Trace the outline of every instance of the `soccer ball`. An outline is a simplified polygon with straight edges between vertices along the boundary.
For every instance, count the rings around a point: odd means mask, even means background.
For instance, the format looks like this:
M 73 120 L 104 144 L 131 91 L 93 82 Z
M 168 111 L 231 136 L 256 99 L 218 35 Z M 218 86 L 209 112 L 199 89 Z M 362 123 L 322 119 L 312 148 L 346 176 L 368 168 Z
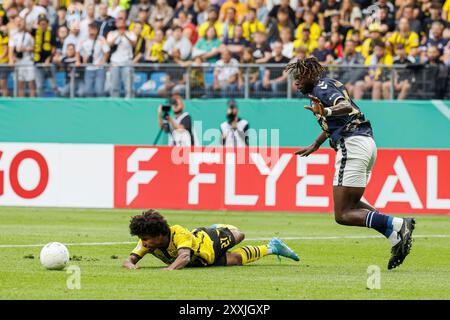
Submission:
M 58 242 L 52 242 L 45 245 L 42 249 L 40 253 L 40 262 L 46 269 L 51 270 L 61 270 L 65 267 L 69 260 L 69 252 L 67 248 L 62 244 Z

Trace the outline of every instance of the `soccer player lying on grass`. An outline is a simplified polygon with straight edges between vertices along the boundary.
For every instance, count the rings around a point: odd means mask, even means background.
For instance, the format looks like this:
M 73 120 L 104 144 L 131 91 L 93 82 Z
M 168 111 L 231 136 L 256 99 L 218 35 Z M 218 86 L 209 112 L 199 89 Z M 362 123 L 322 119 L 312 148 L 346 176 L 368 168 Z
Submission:
M 130 233 L 139 237 L 139 242 L 128 258 L 124 261 L 123 266 L 129 269 L 136 269 L 140 267 L 136 263 L 148 253 L 152 254 L 169 266 L 163 270 L 174 270 L 186 267 L 215 266 L 229 266 L 242 265 L 253 262 L 269 254 L 273 254 L 299 261 L 299 256 L 279 239 L 273 238 L 267 245 L 241 247 L 231 251 L 227 251 L 245 239 L 244 234 L 237 228 L 231 225 L 219 224 L 208 227 L 201 227 L 191 231 L 179 225 L 169 226 L 164 217 L 155 210 L 151 209 L 139 215 L 132 217 L 130 224 Z

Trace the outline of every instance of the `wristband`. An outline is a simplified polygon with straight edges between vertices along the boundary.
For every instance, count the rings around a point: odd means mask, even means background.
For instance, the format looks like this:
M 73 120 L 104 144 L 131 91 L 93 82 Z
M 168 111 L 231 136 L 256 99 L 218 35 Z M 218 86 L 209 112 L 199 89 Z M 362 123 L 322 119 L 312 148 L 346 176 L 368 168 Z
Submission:
M 331 108 L 325 108 L 324 107 L 325 113 L 326 111 L 325 116 L 331 116 L 332 115 L 332 111 Z

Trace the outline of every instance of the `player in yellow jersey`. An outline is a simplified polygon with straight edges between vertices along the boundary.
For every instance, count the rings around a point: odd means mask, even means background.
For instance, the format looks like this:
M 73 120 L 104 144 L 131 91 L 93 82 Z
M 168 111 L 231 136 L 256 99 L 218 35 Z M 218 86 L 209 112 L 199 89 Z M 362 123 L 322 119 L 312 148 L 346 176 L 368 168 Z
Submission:
M 139 236 L 139 242 L 128 258 L 124 261 L 123 266 L 129 269 L 136 269 L 140 267 L 136 263 L 146 255 L 150 253 L 168 265 L 164 270 L 174 270 L 186 267 L 217 266 L 228 266 L 243 265 L 257 260 L 267 255 L 273 254 L 299 261 L 297 254 L 279 239 L 274 238 L 266 245 L 253 246 L 249 245 L 229 251 L 234 246 L 244 240 L 244 234 L 235 226 L 223 224 L 219 224 L 208 227 L 201 227 L 191 231 L 179 225 L 170 226 L 161 214 L 155 210 L 151 209 L 139 215 L 132 217 L 129 228 L 131 235 Z

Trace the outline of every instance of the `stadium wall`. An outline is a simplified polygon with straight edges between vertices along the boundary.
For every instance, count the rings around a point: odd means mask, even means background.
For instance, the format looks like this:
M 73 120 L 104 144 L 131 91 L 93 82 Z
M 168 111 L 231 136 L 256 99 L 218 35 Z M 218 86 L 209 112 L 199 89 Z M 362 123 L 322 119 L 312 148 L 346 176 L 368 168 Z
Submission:
M 140 137 L 144 134 L 157 134 L 156 128 L 148 129 L 155 121 L 155 108 L 162 101 L 132 101 L 100 100 L 95 105 L 93 100 L 59 100 L 59 105 L 53 101 L 37 99 L 33 105 L 33 100 L 11 100 L 0 103 L 0 206 L 90 207 L 103 208 L 143 208 L 152 207 L 173 209 L 244 210 L 316 212 L 331 212 L 333 205 L 331 184 L 334 170 L 334 151 L 326 147 L 308 158 L 293 157 L 294 148 L 286 147 L 274 149 L 260 147 L 231 150 L 210 146 L 197 148 L 193 150 L 145 145 L 155 137 Z M 377 161 L 365 197 L 384 212 L 450 214 L 450 185 L 447 178 L 450 166 L 448 111 L 448 103 L 438 106 L 430 102 L 407 102 L 386 106 L 379 102 L 379 106 L 371 104 L 363 108 L 374 124 L 379 148 Z M 242 114 L 261 129 L 273 119 L 272 128 L 283 127 L 280 131 L 294 134 L 295 138 L 284 139 L 282 132 L 279 139 L 285 144 L 303 141 L 297 145 L 309 144 L 318 132 L 315 122 L 298 101 L 275 100 L 258 102 L 265 107 L 258 109 L 257 101 L 240 102 Z M 226 104 L 225 100 L 197 101 L 201 107 L 193 102 L 188 107 L 194 117 L 208 114 L 207 121 L 209 127 L 222 120 L 226 107 L 220 108 L 216 104 Z M 295 126 L 284 131 L 283 120 Z M 38 113 L 41 102 L 43 106 L 43 114 Z M 268 103 L 273 104 L 275 111 L 271 112 Z M 381 111 L 390 116 L 380 117 Z M 137 116 L 132 111 L 139 110 Z M 112 111 L 108 112 L 109 103 Z
M 11 142 L 102 143 L 124 145 L 152 145 L 159 130 L 156 119 L 156 108 L 166 100 L 160 99 L 0 99 L 0 142 Z M 430 148 L 449 149 L 449 114 L 450 101 L 364 101 L 357 102 L 373 124 L 377 145 L 383 148 Z M 291 147 L 310 144 L 316 137 L 320 130 L 312 114 L 302 107 L 310 101 L 304 100 L 270 99 L 264 100 L 238 100 L 241 116 L 250 122 L 250 127 L 258 131 L 276 129 L 278 133 L 280 146 Z M 185 102 L 187 111 L 191 113 L 193 120 L 198 122 L 196 136 L 205 145 L 210 144 L 204 136 L 208 129 L 218 129 L 221 122 L 225 121 L 226 99 L 193 99 Z M 168 144 L 164 134 L 159 142 L 160 146 Z M 446 117 L 442 110 L 447 111 Z M 269 145 L 271 143 L 269 131 Z

